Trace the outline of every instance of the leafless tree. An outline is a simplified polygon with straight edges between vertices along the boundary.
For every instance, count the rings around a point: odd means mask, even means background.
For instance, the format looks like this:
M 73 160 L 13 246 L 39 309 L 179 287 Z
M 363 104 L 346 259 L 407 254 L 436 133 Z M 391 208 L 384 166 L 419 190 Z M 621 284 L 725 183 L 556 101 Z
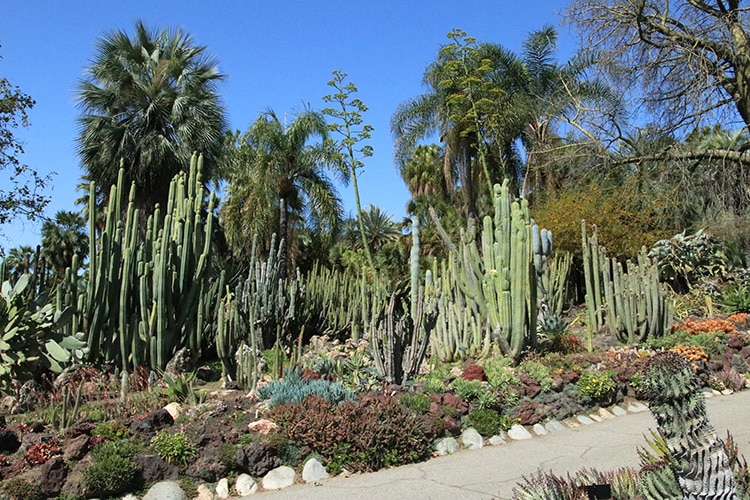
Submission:
M 748 7 L 741 7 L 742 0 L 572 0 L 565 17 L 582 35 L 583 43 L 600 52 L 601 61 L 608 72 L 634 100 L 633 112 L 639 120 L 648 117 L 651 126 L 663 132 L 687 131 L 705 123 L 720 123 L 729 128 L 750 125 L 750 40 L 748 32 Z

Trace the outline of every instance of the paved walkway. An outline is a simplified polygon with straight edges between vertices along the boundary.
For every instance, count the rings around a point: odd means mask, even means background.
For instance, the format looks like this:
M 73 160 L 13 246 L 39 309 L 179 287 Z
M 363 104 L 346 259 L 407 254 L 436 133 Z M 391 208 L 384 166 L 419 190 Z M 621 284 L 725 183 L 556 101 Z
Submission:
M 299 484 L 283 490 L 262 492 L 243 499 L 266 500 L 347 500 L 351 499 L 364 500 L 399 499 L 420 500 L 434 499 L 503 500 L 512 498 L 513 487 L 524 477 L 540 469 L 564 476 L 584 468 L 611 470 L 626 466 L 639 467 L 637 448 L 646 446 L 644 436 L 656 425 L 650 412 L 629 414 L 578 428 L 572 428 L 522 441 L 513 441 L 497 446 L 487 446 L 479 450 L 463 450 L 453 455 L 435 458 L 426 462 L 370 473 L 328 479 L 317 485 Z M 729 429 L 743 454 L 750 459 L 750 389 L 730 396 L 717 396 L 707 399 L 708 416 L 719 436 L 723 438 Z

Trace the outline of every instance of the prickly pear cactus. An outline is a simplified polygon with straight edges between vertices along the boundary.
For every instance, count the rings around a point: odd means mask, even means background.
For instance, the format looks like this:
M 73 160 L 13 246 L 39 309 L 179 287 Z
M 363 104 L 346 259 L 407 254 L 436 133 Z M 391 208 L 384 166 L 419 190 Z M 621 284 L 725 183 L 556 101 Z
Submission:
M 640 479 L 646 498 L 723 499 L 738 498 L 734 477 L 723 442 L 716 434 L 707 417 L 699 379 L 687 361 L 677 353 L 663 351 L 650 359 L 643 373 L 642 382 L 642 392 L 657 422 L 670 454 L 669 466 L 682 492 L 673 491 L 674 483 L 670 484 L 670 473 L 662 467 L 644 467 Z

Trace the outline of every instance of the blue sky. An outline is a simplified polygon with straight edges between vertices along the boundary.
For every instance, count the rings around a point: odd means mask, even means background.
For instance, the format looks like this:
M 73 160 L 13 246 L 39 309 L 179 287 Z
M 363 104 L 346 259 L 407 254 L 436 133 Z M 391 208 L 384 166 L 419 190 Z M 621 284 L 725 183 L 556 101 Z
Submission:
M 78 111 L 73 91 L 93 56 L 97 38 L 116 29 L 132 33 L 134 22 L 140 18 L 151 28 L 177 27 L 190 34 L 196 44 L 207 46 L 227 78 L 219 87 L 232 129 L 245 130 L 262 112 L 270 108 L 280 115 L 297 113 L 307 104 L 318 110 L 324 108 L 322 97 L 332 90 L 327 85 L 333 70 L 342 69 L 359 89 L 358 95 L 369 108 L 363 119 L 375 129 L 370 143 L 375 150 L 360 178 L 362 205 L 376 204 L 399 221 L 404 215 L 409 196 L 393 161 L 393 143 L 388 122 L 398 104 L 424 91 L 421 76 L 452 29 L 460 28 L 478 40 L 498 43 L 518 53 L 527 34 L 547 24 L 558 26 L 560 37 L 559 60 L 567 60 L 576 48 L 571 34 L 558 24 L 566 2 L 559 0 L 453 0 L 410 1 L 406 0 L 224 1 L 106 1 L 3 0 L 0 34 L 0 73 L 38 102 L 30 114 L 31 127 L 14 131 L 27 150 L 21 161 L 42 173 L 56 172 L 48 192 L 53 199 L 45 215 L 52 217 L 57 210 L 75 210 L 76 186 L 82 172 L 75 150 Z M 38 244 L 40 224 L 23 221 L 0 227 L 0 246 L 10 248 L 23 244 Z M 348 213 L 354 211 L 352 188 L 339 188 Z

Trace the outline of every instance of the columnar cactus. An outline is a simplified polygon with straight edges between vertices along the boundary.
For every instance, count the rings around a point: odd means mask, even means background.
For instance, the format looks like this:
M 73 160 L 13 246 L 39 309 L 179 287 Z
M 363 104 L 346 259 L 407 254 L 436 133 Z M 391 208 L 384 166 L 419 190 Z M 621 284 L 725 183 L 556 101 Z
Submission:
M 551 251 L 551 236 L 537 237 L 538 253 L 534 251 L 534 225 L 530 216 L 527 200 L 513 201 L 509 192 L 509 183 L 507 179 L 503 184 L 494 186 L 494 217 L 486 216 L 483 221 L 478 243 L 473 226 L 464 232 L 460 243 L 456 245 L 449 241 L 449 247 L 453 248 L 445 272 L 440 277 L 444 303 L 443 310 L 450 310 L 449 302 L 459 302 L 460 310 L 466 313 L 476 314 L 478 324 L 474 331 L 490 332 L 503 353 L 518 360 L 526 347 L 536 345 L 538 272 L 535 266 L 535 258 L 541 267 L 545 249 Z M 476 345 L 463 347 L 473 350 L 483 350 L 485 339 L 481 337 L 475 339 Z M 446 287 L 458 288 L 449 294 L 445 293 Z M 439 322 L 451 321 L 446 317 L 440 317 Z M 442 331 L 456 330 L 441 326 Z
M 657 265 L 647 256 L 645 248 L 641 249 L 636 262 L 627 261 L 624 265 L 607 256 L 605 249 L 598 244 L 595 226 L 591 237 L 587 235 L 585 221 L 582 221 L 583 258 L 586 294 L 587 321 L 589 348 L 592 349 L 592 337 L 602 326 L 607 325 L 620 341 L 630 343 L 643 342 L 646 338 L 662 336 L 670 327 L 672 320 L 672 310 L 664 288 L 659 282 Z

